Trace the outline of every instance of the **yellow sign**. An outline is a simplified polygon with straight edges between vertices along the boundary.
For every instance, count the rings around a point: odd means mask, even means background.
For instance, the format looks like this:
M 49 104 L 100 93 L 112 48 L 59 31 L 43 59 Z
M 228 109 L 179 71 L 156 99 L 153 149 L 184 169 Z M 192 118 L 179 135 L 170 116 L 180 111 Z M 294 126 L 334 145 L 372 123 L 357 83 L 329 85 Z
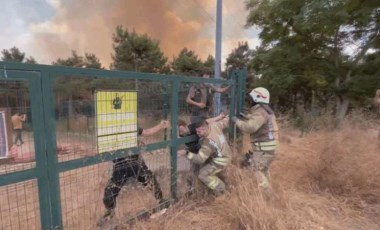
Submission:
M 115 91 L 96 91 L 96 116 L 97 138 L 98 153 L 108 152 L 137 146 L 137 92 Z

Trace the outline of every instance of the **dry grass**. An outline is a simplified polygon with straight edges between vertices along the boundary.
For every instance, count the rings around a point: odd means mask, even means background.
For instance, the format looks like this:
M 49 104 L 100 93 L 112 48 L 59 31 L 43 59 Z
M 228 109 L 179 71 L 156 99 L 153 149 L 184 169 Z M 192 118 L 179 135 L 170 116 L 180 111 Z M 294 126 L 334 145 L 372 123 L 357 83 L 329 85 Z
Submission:
M 166 213 L 158 218 L 128 226 L 121 224 L 121 228 L 142 229 L 213 229 L 217 230 L 232 229 L 364 229 L 380 229 L 380 154 L 377 134 L 380 124 L 372 119 L 364 119 L 364 114 L 356 112 L 351 114 L 341 130 L 333 132 L 330 125 L 322 125 L 329 122 L 330 117 L 318 119 L 318 128 L 301 138 L 298 131 L 289 127 L 285 120 L 281 135 L 281 146 L 278 156 L 271 169 L 272 183 L 277 196 L 270 201 L 265 200 L 258 189 L 255 179 L 251 171 L 243 170 L 236 166 L 241 154 L 250 148 L 247 137 L 243 137 L 243 142 L 236 153 L 234 164 L 226 171 L 226 181 L 231 187 L 230 192 L 216 199 L 200 193 L 197 197 L 182 200 L 171 207 Z M 103 189 L 109 177 L 111 162 L 60 173 L 62 208 L 64 229 L 96 229 L 96 222 L 104 210 L 102 202 Z M 14 229 L 39 228 L 39 212 L 36 180 L 15 185 L 3 186 L 0 190 L 0 229 Z M 126 186 L 125 192 L 118 197 L 117 223 L 122 223 L 126 219 L 142 209 L 154 207 L 157 203 L 149 190 L 138 187 Z M 168 171 L 169 155 L 165 151 L 158 155 L 145 152 L 146 163 L 155 172 L 164 192 L 165 198 L 169 196 Z M 162 135 L 144 139 L 146 143 L 162 140 Z M 150 127 L 158 122 L 142 120 L 143 127 Z M 184 188 L 184 175 L 179 175 L 179 188 Z
M 232 190 L 221 197 L 215 199 L 210 197 L 201 197 L 191 200 L 183 200 L 169 209 L 167 213 L 158 218 L 133 225 L 133 229 L 258 229 L 380 229 L 380 154 L 377 136 L 367 130 L 377 124 L 373 121 L 350 117 L 343 129 L 336 131 L 329 129 L 323 129 L 313 132 L 302 138 L 293 130 L 282 130 L 281 149 L 277 159 L 272 166 L 272 182 L 276 196 L 269 201 L 264 199 L 258 188 L 252 172 L 241 169 L 233 165 L 227 171 L 226 179 Z

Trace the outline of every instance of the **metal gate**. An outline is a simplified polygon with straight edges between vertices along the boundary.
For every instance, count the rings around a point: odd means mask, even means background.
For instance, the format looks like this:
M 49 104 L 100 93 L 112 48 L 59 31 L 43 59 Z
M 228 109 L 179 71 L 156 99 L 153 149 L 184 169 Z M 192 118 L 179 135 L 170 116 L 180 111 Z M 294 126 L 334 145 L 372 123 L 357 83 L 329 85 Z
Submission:
M 24 122 L 23 143 L 15 143 L 9 150 L 7 158 L 0 158 L 0 229 L 93 229 L 99 212 L 102 208 L 100 204 L 106 169 L 112 160 L 130 154 L 146 154 L 154 160 L 151 160 L 155 172 L 160 174 L 162 182 L 166 189 L 165 198 L 171 203 L 180 196 L 177 182 L 182 166 L 178 167 L 177 151 L 180 145 L 191 140 L 193 137 L 177 138 L 177 121 L 187 109 L 181 107 L 182 95 L 190 83 L 203 83 L 232 85 L 227 101 L 230 115 L 236 114 L 243 107 L 246 71 L 235 71 L 229 80 L 206 79 L 181 76 L 87 69 L 0 62 L 0 109 L 8 110 L 7 120 L 8 130 L 3 130 L 2 138 L 6 138 L 11 145 L 14 138 L 9 136 L 11 122 L 9 118 L 14 115 L 12 109 L 21 110 L 27 116 Z M 93 134 L 93 101 L 89 100 L 92 91 L 99 89 L 135 89 L 137 82 L 139 83 L 138 93 L 144 91 L 152 95 L 149 106 L 145 105 L 145 110 L 151 106 L 156 106 L 158 112 L 170 117 L 171 129 L 164 138 L 159 137 L 148 142 L 143 148 L 135 147 L 99 154 L 92 148 L 96 141 Z M 144 112 L 147 123 L 156 121 L 157 113 Z M 152 211 L 156 207 L 147 202 Z M 84 126 L 77 125 L 82 119 Z M 234 130 L 230 129 L 230 137 Z M 101 180 L 96 178 L 99 173 Z

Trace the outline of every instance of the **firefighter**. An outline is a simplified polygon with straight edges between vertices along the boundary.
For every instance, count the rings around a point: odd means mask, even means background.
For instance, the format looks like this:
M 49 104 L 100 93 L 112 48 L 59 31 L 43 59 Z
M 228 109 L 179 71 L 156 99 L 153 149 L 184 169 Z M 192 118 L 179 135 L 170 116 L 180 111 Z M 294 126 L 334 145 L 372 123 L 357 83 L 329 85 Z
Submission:
M 234 117 L 230 119 L 237 124 L 235 125 L 242 131 L 250 134 L 250 137 L 253 151 L 245 154 L 244 165 L 249 165 L 253 168 L 260 187 L 268 194 L 272 192 L 269 180 L 269 168 L 276 155 L 276 150 L 278 146 L 278 130 L 275 116 L 273 110 L 269 107 L 270 95 L 268 90 L 262 87 L 259 87 L 252 90 L 249 94 L 252 99 L 252 106 L 247 114 L 243 114 L 240 118 Z
M 214 195 L 218 196 L 224 193 L 226 189 L 225 183 L 218 176 L 219 173 L 222 172 L 231 161 L 231 150 L 229 145 L 223 133 L 223 129 L 228 126 L 228 119 L 227 117 L 219 121 L 215 122 L 209 124 L 206 119 L 202 119 L 195 124 L 196 132 L 200 139 L 200 143 L 201 145 L 198 154 L 188 151 L 186 152 L 186 156 L 192 163 L 200 165 L 198 177 L 207 187 L 213 191 Z
M 102 218 L 98 222 L 98 226 L 102 225 L 107 221 L 113 218 L 115 214 L 116 199 L 120 192 L 122 188 L 126 183 L 129 179 L 135 179 L 139 182 L 144 186 L 147 186 L 154 191 L 154 196 L 159 203 L 163 203 L 163 197 L 161 189 L 154 175 L 151 170 L 149 170 L 143 159 L 140 155 L 135 155 L 131 156 L 123 157 L 113 160 L 113 168 L 112 175 L 104 191 L 103 202 L 105 206 L 106 210 Z M 169 121 L 161 121 L 161 123 L 151 128 L 147 129 L 138 128 L 138 136 L 149 136 L 154 134 L 164 129 L 169 127 Z
M 179 136 L 182 137 L 193 135 L 195 135 L 196 139 L 190 142 L 186 143 L 185 142 L 186 148 L 186 150 L 195 154 L 198 154 L 198 152 L 201 147 L 201 145 L 199 139 L 200 139 L 196 131 L 196 123 L 192 123 L 188 125 L 185 121 L 180 119 L 177 124 L 178 128 Z M 188 190 L 187 195 L 191 195 L 191 194 L 194 189 L 195 180 L 194 179 L 199 176 L 200 165 L 198 164 L 191 163 L 190 166 L 190 170 L 191 174 L 187 177 L 187 182 Z M 223 119 L 225 118 L 225 114 L 222 112 L 221 114 L 215 117 L 206 119 L 206 120 L 209 124 Z

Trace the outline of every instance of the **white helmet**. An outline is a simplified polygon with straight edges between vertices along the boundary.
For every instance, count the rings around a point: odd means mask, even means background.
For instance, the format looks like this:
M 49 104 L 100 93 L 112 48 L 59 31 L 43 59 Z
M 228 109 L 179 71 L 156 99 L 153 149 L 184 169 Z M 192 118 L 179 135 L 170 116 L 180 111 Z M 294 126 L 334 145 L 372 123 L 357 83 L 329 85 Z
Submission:
M 256 103 L 260 103 L 269 104 L 270 96 L 270 95 L 269 91 L 265 88 L 261 87 L 256 87 L 258 88 L 254 88 L 249 94 L 254 102 Z

